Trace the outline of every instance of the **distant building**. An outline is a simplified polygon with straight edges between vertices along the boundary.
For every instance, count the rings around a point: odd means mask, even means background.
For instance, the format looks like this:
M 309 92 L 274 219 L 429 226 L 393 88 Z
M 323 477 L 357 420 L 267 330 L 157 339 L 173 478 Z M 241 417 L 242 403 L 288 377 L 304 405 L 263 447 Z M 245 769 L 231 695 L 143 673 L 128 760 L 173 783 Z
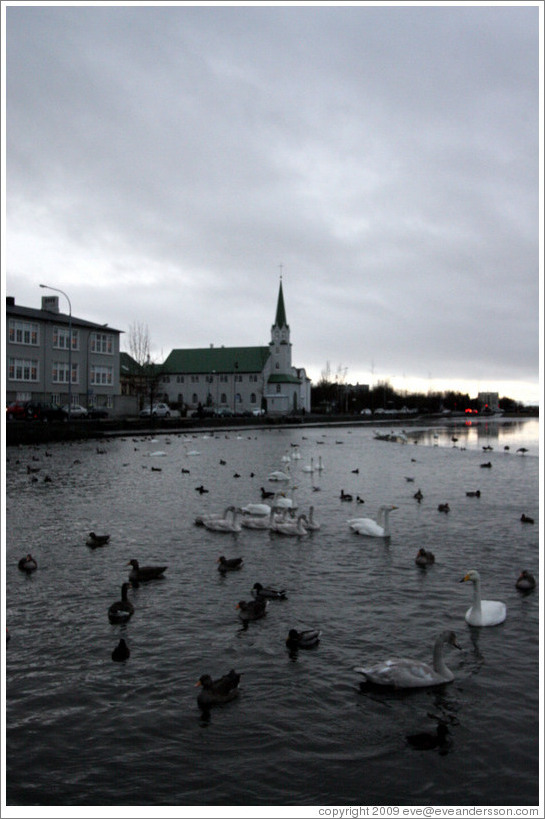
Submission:
M 280 281 L 275 320 L 271 330 L 271 339 L 268 346 L 235 347 L 213 346 L 206 348 L 173 349 L 162 366 L 163 375 L 157 387 L 162 399 L 182 409 L 195 410 L 200 406 L 219 411 L 239 413 L 265 410 L 270 416 L 310 411 L 310 381 L 304 369 L 292 366 L 292 346 L 290 340 L 290 330 L 286 317 L 282 285 Z
M 72 404 L 81 404 L 88 407 L 104 407 L 115 411 L 115 400 L 120 392 L 119 369 L 119 338 L 122 331 L 59 312 L 59 296 L 43 296 L 41 309 L 17 306 L 13 297 L 6 298 L 6 403 L 27 401 L 52 402 L 62 405 L 67 404 L 69 397 L 69 378 Z
M 480 411 L 486 410 L 492 412 L 499 411 L 499 393 L 495 392 L 479 392 L 477 398 L 479 406 Z

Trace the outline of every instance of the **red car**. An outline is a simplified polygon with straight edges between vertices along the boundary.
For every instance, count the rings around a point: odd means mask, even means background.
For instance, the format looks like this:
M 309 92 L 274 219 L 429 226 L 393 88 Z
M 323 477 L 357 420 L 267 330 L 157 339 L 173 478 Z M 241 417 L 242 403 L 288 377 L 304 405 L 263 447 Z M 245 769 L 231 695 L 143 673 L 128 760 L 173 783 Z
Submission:
M 13 402 L 6 406 L 6 418 L 9 422 L 11 420 L 26 419 L 26 410 L 25 405 L 18 402 Z

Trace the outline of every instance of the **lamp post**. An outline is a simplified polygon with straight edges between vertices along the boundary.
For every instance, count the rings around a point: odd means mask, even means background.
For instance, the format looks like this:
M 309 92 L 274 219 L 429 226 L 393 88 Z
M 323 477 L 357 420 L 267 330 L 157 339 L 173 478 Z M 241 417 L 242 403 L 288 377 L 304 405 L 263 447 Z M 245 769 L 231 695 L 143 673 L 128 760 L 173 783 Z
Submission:
M 234 363 L 233 386 L 233 414 L 236 415 L 236 378 L 238 370 L 238 362 Z
M 68 296 L 63 290 L 43 284 L 38 285 L 42 288 L 48 289 L 62 294 L 67 299 L 69 307 L 69 353 L 68 364 L 69 368 L 68 391 L 68 419 L 70 422 L 71 416 L 72 379 L 72 309 L 70 300 Z

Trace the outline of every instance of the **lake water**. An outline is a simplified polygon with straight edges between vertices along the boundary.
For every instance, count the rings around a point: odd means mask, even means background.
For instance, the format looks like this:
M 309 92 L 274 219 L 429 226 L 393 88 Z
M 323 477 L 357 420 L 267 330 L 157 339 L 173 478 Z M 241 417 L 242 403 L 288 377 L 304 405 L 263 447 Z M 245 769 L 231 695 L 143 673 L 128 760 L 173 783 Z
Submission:
M 468 425 L 460 423 L 408 430 L 409 444 L 376 441 L 374 427 L 305 427 L 120 438 L 8 450 L 6 473 L 6 621 L 10 635 L 5 657 L 6 703 L 6 785 L 8 806 L 126 806 L 537 805 L 539 800 L 539 587 L 524 596 L 514 586 L 522 568 L 539 576 L 539 422 L 499 420 Z M 195 515 L 261 500 L 260 488 L 279 489 L 267 476 L 289 463 L 299 511 L 307 512 L 312 503 L 321 529 L 301 539 L 245 529 L 238 534 L 215 533 L 194 525 Z M 446 649 L 446 660 L 456 680 L 438 688 L 406 692 L 365 691 L 353 667 L 395 655 L 431 661 L 434 638 L 445 628 L 455 631 L 462 650 Z M 164 578 L 128 591 L 136 612 L 127 625 L 110 625 L 106 609 L 118 598 L 129 559 L 169 565 Z M 483 597 L 505 601 L 508 619 L 498 627 L 478 629 L 467 626 L 463 615 L 471 603 L 472 585 L 458 582 L 473 567 L 482 574 Z M 239 698 L 204 715 L 198 710 L 196 681 L 205 672 L 217 677 L 233 668 L 242 673 Z M 270 603 L 266 617 L 242 629 L 235 607 L 257 581 L 287 589 L 287 600 Z M 395 503 L 389 540 L 364 538 L 350 531 L 347 518 L 375 515 L 381 503 Z M 448 752 L 413 750 L 405 735 L 435 728 L 439 719 L 449 726 Z M 291 628 L 321 628 L 318 648 L 291 656 L 284 642 Z M 221 555 L 244 557 L 242 570 L 222 576 L 216 569 Z M 435 552 L 436 564 L 423 571 L 413 561 L 420 546 Z M 122 635 L 132 651 L 126 663 L 112 662 L 111 653 Z M 85 545 L 91 530 L 112 535 L 108 546 L 93 550 Z M 38 561 L 38 571 L 28 576 L 18 569 L 18 559 L 29 551 Z M 339 500 L 341 490 L 364 499 L 364 504 Z M 322 459 L 322 471 L 306 472 L 303 468 Z M 447 502 L 451 512 L 439 513 L 437 504 Z M 420 488 L 424 497 L 419 504 L 412 495 Z M 522 512 L 536 523 L 521 524 Z M 480 498 L 465 495 L 479 488 Z

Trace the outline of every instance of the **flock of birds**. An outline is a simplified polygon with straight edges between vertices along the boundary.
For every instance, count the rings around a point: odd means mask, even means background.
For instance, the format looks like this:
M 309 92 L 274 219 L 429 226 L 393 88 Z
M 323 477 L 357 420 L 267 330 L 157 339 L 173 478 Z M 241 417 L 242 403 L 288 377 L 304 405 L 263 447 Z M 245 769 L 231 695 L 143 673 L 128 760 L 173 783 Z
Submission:
M 299 513 L 294 487 L 289 491 L 269 491 L 261 487 L 261 503 L 249 503 L 243 506 L 231 504 L 221 512 L 200 514 L 195 519 L 195 524 L 217 533 L 238 533 L 244 528 L 268 531 L 279 535 L 302 538 L 321 527 L 314 519 L 314 505 L 310 506 L 308 513 Z M 434 639 L 432 664 L 415 659 L 394 657 L 373 664 L 357 666 L 353 669 L 364 677 L 364 684 L 397 688 L 419 688 L 441 685 L 453 681 L 454 675 L 445 662 L 444 647 L 460 648 L 453 630 L 444 630 Z M 501 624 L 508 614 L 505 602 L 481 598 L 481 575 L 474 569 L 462 576 L 460 582 L 470 582 L 473 587 L 473 600 L 465 615 L 466 622 L 473 627 L 489 627 Z M 140 566 L 138 560 L 131 559 L 128 580 L 121 585 L 121 598 L 110 605 L 107 614 L 111 624 L 126 624 L 134 614 L 134 606 L 128 598 L 129 589 L 141 583 L 162 578 L 168 566 Z M 206 673 L 196 682 L 200 689 L 197 700 L 200 708 L 205 710 L 216 704 L 228 703 L 238 695 L 241 674 L 233 669 L 216 680 Z M 286 600 L 286 590 L 261 585 L 257 581 L 251 589 L 251 600 L 240 600 L 236 607 L 243 626 L 265 616 L 270 602 Z M 376 520 L 369 517 L 348 518 L 347 524 L 351 532 L 370 538 L 391 538 L 389 515 L 399 507 L 389 504 L 380 506 Z M 317 628 L 300 631 L 291 627 L 285 642 L 290 651 L 317 647 L 322 631 Z M 446 726 L 439 725 L 436 736 L 416 735 L 406 738 L 415 747 L 444 747 L 448 741 Z M 292 479 L 289 462 L 300 457 L 298 450 L 283 459 L 282 469 L 269 473 L 268 481 L 289 484 Z M 218 569 L 222 574 L 242 569 L 243 557 L 226 558 L 223 554 L 218 560 Z M 537 584 L 530 571 L 522 570 L 516 582 L 517 590 L 531 592 Z M 110 535 L 90 532 L 85 543 L 93 550 L 109 544 Z M 430 551 L 420 547 L 414 560 L 423 569 L 434 564 L 436 556 Z M 112 660 L 124 662 L 131 655 L 125 639 L 121 639 L 112 654 Z M 38 569 L 37 561 L 30 553 L 19 559 L 19 569 L 30 574 Z M 314 457 L 301 471 L 310 473 L 321 472 L 324 468 L 321 455 L 315 464 Z M 341 490 L 339 500 L 353 502 L 354 496 Z M 450 509 L 448 502 L 438 505 L 438 511 L 448 513 Z M 480 498 L 480 489 L 466 492 L 467 496 Z M 534 520 L 523 513 L 520 522 L 533 524 Z M 413 497 L 420 503 L 424 497 L 420 489 Z M 201 494 L 209 492 L 201 483 L 196 489 Z M 365 503 L 358 494 L 356 502 Z M 518 451 L 525 455 L 526 450 L 521 447 Z M 488 468 L 492 464 L 480 464 Z

